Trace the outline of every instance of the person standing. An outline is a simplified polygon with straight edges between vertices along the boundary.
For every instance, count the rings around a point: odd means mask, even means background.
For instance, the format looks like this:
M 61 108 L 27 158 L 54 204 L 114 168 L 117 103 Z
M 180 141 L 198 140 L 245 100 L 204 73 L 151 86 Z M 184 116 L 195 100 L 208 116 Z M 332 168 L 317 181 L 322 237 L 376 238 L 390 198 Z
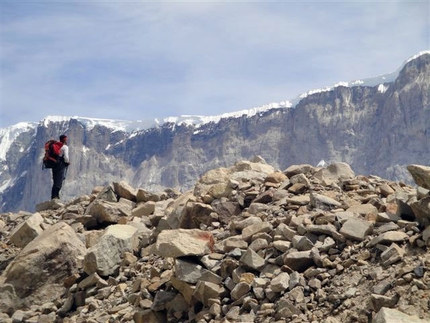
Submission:
M 52 169 L 52 173 L 53 183 L 51 194 L 51 199 L 59 199 L 59 195 L 67 172 L 67 169 L 70 163 L 69 156 L 69 149 L 67 145 L 68 137 L 64 134 L 59 137 L 61 143 L 63 144 L 60 150 L 59 159 L 59 163 Z

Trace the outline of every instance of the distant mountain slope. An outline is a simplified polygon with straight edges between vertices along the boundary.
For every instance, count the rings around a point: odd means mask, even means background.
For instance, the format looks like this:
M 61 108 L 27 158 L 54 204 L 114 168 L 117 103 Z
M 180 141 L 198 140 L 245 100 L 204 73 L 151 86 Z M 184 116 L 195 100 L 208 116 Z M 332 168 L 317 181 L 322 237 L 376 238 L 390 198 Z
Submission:
M 387 179 L 408 181 L 409 176 L 405 167 L 409 164 L 428 164 L 430 159 L 430 52 L 423 52 L 410 59 L 396 72 L 384 77 L 339 84 L 330 88 L 311 91 L 295 101 L 269 105 L 261 108 L 214 117 L 189 116 L 175 117 L 160 121 L 143 121 L 139 122 L 102 120 L 74 117 L 49 117 L 37 124 L 21 124 L 0 131 L 0 208 L 2 212 L 21 210 L 33 211 L 36 204 L 49 198 L 51 182 L 49 171 L 40 169 L 44 141 L 63 133 L 69 134 L 72 163 L 62 192 L 65 199 L 89 193 L 95 185 L 106 185 L 113 181 L 126 180 L 134 186 L 156 191 L 168 187 L 174 187 L 184 190 L 191 188 L 196 179 L 206 170 L 222 166 L 230 166 L 238 160 L 248 159 L 255 155 L 260 155 L 273 165 L 281 169 L 293 164 L 308 163 L 316 166 L 321 159 L 328 163 L 342 161 L 349 163 L 357 173 L 378 175 Z

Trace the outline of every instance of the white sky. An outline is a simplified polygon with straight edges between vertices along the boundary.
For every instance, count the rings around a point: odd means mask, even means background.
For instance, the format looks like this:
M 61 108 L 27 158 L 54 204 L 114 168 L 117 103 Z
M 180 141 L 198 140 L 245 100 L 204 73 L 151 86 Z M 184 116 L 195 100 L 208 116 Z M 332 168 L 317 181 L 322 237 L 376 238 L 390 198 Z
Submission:
M 86 117 L 134 120 L 161 118 L 183 115 L 198 115 L 211 116 L 257 107 L 273 102 L 292 100 L 304 92 L 342 82 L 371 77 L 393 72 L 408 58 L 422 51 L 430 49 L 430 1 L 251 1 L 106 1 L 84 0 L 78 1 L 56 0 L 0 0 L 0 128 L 24 121 L 38 121 L 49 115 L 70 115 Z

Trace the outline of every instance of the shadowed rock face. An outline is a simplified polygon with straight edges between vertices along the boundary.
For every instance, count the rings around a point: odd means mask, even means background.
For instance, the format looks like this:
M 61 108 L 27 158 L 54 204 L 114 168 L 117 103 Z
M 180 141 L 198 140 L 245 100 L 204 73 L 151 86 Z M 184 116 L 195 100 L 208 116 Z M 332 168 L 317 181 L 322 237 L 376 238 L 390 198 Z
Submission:
M 143 131 L 133 135 L 99 126 L 88 129 L 74 118 L 66 122 L 51 123 L 23 133 L 12 146 L 3 165 L 8 167 L 0 172 L 0 179 L 3 183 L 11 178 L 10 186 L 1 193 L 0 200 L 1 211 L 34 210 L 34 206 L 50 197 L 51 176 L 49 170 L 41 171 L 42 146 L 47 139 L 57 137 L 59 133 L 68 132 L 72 161 L 62 193 L 64 200 L 85 193 L 94 186 L 124 180 L 135 186 L 155 191 L 170 187 L 184 191 L 191 188 L 196 179 L 207 170 L 232 164 L 237 161 L 260 155 L 270 164 L 280 169 L 297 164 L 317 165 L 323 158 L 327 163 L 346 162 L 359 174 L 372 174 L 393 180 L 412 181 L 405 165 L 426 163 L 430 152 L 430 54 L 424 54 L 406 64 L 394 82 L 385 84 L 385 92 L 376 87 L 337 87 L 330 91 L 312 94 L 301 100 L 294 109 L 276 109 L 250 117 L 228 118 L 216 123 L 205 124 L 196 131 L 194 126 L 165 124 L 161 127 Z M 132 115 L 124 118 L 133 119 Z

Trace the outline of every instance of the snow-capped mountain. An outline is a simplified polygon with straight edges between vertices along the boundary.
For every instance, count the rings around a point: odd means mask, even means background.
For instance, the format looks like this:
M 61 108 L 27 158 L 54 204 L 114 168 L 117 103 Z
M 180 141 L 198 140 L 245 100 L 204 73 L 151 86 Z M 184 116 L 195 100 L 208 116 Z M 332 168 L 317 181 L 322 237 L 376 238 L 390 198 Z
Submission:
M 378 175 L 395 180 L 409 180 L 405 166 L 411 163 L 427 164 L 430 156 L 430 51 L 425 51 L 409 59 L 395 72 L 382 76 L 348 82 L 342 82 L 330 87 L 307 92 L 293 100 L 217 116 L 182 116 L 163 119 L 134 121 L 97 119 L 81 117 L 49 116 L 38 123 L 22 123 L 0 130 L 0 211 L 34 210 L 36 204 L 48 199 L 51 183 L 49 171 L 40 169 L 44 143 L 62 133 L 68 133 L 72 161 L 63 190 L 63 199 L 88 193 L 97 185 L 107 185 L 114 181 L 126 180 L 134 186 L 156 191 L 166 187 L 175 187 L 182 190 L 190 189 L 196 178 L 209 169 L 230 165 L 237 161 L 259 155 L 282 170 L 292 164 L 308 163 L 316 166 L 321 159 L 328 163 L 338 161 L 348 162 L 357 173 Z

